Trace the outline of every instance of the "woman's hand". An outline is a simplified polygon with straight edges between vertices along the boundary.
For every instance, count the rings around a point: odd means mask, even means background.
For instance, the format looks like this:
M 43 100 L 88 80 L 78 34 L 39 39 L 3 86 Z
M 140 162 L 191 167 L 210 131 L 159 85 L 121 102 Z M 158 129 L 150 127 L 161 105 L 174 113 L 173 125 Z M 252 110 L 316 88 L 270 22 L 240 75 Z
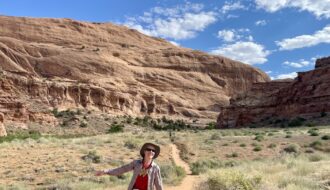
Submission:
M 103 171 L 96 171 L 95 176 L 101 176 L 107 174 Z

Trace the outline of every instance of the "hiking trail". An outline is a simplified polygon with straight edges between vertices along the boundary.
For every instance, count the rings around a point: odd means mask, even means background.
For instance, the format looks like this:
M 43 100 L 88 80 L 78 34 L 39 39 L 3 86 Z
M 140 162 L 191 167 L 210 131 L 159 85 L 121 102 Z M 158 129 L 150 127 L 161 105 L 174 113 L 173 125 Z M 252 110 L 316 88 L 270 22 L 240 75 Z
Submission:
M 191 175 L 191 173 L 192 173 L 188 164 L 189 163 L 187 163 L 181 159 L 179 154 L 180 152 L 176 145 L 172 144 L 170 144 L 170 146 L 172 150 L 171 154 L 174 161 L 177 166 L 183 167 L 187 175 L 186 176 L 182 181 L 180 185 L 176 186 L 165 187 L 164 189 L 169 190 L 194 190 L 199 181 L 201 180 L 199 176 L 195 175 Z

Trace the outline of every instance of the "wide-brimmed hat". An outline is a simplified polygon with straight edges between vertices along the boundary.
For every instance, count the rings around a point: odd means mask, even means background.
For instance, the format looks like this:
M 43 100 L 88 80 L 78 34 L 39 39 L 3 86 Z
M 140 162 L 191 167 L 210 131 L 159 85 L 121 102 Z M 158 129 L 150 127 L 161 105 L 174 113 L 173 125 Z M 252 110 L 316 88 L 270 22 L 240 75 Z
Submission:
M 149 146 L 151 146 L 155 148 L 155 154 L 153 158 L 153 159 L 157 158 L 160 152 L 160 147 L 152 143 L 146 143 L 141 147 L 140 154 L 143 158 L 144 157 L 144 153 L 146 148 Z

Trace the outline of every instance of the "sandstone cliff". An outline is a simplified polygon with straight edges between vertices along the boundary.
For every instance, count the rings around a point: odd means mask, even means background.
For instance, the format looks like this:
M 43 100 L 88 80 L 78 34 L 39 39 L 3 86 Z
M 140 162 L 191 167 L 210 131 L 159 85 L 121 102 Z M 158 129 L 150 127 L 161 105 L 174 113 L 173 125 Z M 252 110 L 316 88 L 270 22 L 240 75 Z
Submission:
M 39 120 L 50 123 L 57 123 L 49 114 L 49 110 L 53 108 L 82 108 L 100 110 L 106 112 L 137 115 L 142 114 L 149 114 L 154 115 L 161 114 L 194 117 L 215 118 L 221 107 L 229 104 L 230 97 L 248 89 L 252 83 L 269 81 L 269 77 L 261 71 L 248 65 L 223 57 L 213 56 L 202 52 L 175 46 L 165 40 L 144 35 L 132 29 L 107 23 L 92 23 L 76 21 L 69 19 L 46 19 L 24 18 L 0 16 L 0 111 L 10 120 L 30 121 Z
M 298 73 L 298 77 L 292 81 L 288 80 L 266 82 L 253 84 L 249 90 L 242 94 L 241 94 L 230 100 L 230 105 L 221 111 L 218 117 L 218 127 L 222 128 L 247 126 L 251 124 L 273 119 L 281 120 L 299 117 L 310 118 L 314 118 L 318 116 L 322 113 L 330 112 L 330 57 L 318 59 L 315 65 L 315 69 L 310 71 Z

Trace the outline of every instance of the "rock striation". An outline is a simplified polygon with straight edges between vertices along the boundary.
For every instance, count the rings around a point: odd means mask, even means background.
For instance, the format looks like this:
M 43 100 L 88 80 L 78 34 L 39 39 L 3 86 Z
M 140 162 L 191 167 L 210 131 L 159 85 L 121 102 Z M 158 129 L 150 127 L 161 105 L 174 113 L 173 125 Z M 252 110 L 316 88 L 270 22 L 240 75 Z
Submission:
M 175 46 L 165 40 L 144 35 L 135 30 L 109 23 L 94 23 L 82 22 L 69 19 L 47 19 L 0 16 L 0 110 L 8 120 L 18 120 L 23 122 L 39 120 L 41 122 L 54 123 L 55 121 L 49 115 L 49 110 L 55 108 L 63 109 L 70 108 L 82 108 L 119 114 L 144 115 L 173 115 L 185 117 L 192 117 L 215 118 L 221 107 L 229 104 L 230 97 L 248 89 L 253 83 L 270 81 L 269 77 L 263 72 L 251 66 L 223 57 L 211 55 L 198 51 Z
M 247 126 L 247 125 L 264 121 L 271 118 L 286 119 L 301 117 L 316 116 L 323 112 L 323 113 L 330 112 L 330 57 L 329 57 L 316 60 L 315 69 L 307 72 L 299 72 L 297 77 L 293 80 L 282 80 L 267 82 L 253 84 L 249 90 L 232 98 L 230 101 L 230 105 L 221 110 L 217 120 L 217 124 L 219 128 L 226 128 Z

